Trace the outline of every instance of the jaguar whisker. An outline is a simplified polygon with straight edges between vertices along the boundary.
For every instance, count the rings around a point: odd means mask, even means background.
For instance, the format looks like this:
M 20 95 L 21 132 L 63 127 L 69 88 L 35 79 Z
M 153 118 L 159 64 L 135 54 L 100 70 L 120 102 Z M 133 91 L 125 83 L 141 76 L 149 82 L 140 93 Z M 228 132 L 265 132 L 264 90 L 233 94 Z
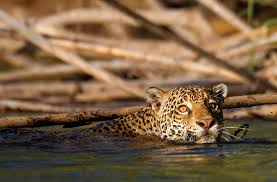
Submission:
M 241 138 L 236 137 L 236 136 L 231 134 L 227 132 L 221 131 L 221 133 L 228 135 L 239 140 L 241 140 Z

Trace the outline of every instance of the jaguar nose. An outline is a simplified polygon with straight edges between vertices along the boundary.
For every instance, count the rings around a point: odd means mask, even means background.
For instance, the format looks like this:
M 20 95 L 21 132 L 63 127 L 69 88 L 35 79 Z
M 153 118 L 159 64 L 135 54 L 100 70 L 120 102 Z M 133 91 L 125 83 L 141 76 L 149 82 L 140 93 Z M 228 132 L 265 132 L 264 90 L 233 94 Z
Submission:
M 215 124 L 215 120 L 212 118 L 206 118 L 204 119 L 200 120 L 202 121 L 197 121 L 196 124 L 205 129 L 209 129 L 210 128 Z

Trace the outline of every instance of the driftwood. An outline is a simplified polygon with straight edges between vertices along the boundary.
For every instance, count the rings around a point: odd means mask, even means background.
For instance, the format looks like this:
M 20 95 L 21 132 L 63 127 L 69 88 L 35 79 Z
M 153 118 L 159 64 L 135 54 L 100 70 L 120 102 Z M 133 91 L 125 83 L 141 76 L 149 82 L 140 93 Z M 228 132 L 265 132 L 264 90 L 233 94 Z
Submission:
M 7 24 L 17 31 L 21 33 L 25 38 L 43 50 L 59 58 L 63 61 L 67 63 L 75 66 L 95 78 L 120 88 L 127 92 L 135 95 L 142 98 L 144 94 L 143 93 L 142 91 L 129 85 L 128 82 L 125 81 L 120 78 L 113 75 L 98 67 L 98 68 L 92 66 L 86 62 L 86 61 L 76 54 L 67 51 L 61 48 L 57 47 L 54 46 L 50 43 L 44 38 L 38 34 L 36 34 L 30 30 L 23 24 L 14 18 L 3 11 L 0 11 L 0 19 Z
M 273 105 L 265 105 L 255 106 L 248 108 L 233 109 L 229 109 L 224 111 L 224 119 L 228 119 L 232 120 L 237 119 L 239 120 L 244 119 L 253 119 L 272 120 L 276 121 L 277 117 L 277 105 L 275 104 L 271 104 Z
M 0 128 L 14 127 L 18 128 L 19 127 L 30 127 L 39 126 L 58 125 L 73 122 L 89 122 L 105 120 L 111 119 L 137 111 L 142 107 L 140 106 L 136 107 L 130 107 L 126 108 L 107 111 L 103 111 L 99 110 L 90 112 L 72 113 L 52 115 L 33 116 L 19 117 L 12 117 L 0 118 Z M 223 107 L 223 109 L 239 108 L 243 107 L 247 107 L 259 105 L 272 104 L 277 104 L 277 94 L 264 94 L 260 95 L 254 95 L 238 96 L 230 97 L 226 98 Z
M 224 107 L 225 109 L 236 108 L 254 106 L 268 104 L 276 104 L 277 98 L 277 94 L 262 94 L 258 95 L 254 95 L 242 96 L 231 97 L 227 98 L 224 102 Z
M 21 17 L 26 24 L 28 28 L 11 17 L 4 12 L 0 11 L 0 40 L 1 56 L 4 66 L 0 68 L 0 112 L 6 115 L 24 111 L 42 115 L 36 116 L 29 116 L 0 118 L 0 128 L 11 127 L 32 127 L 73 123 L 77 125 L 87 124 L 91 122 L 112 119 L 138 110 L 142 104 L 143 90 L 150 86 L 157 86 L 166 90 L 175 87 L 185 86 L 194 84 L 208 87 L 222 81 L 227 84 L 229 89 L 228 96 L 254 94 L 263 93 L 273 86 L 277 87 L 276 62 L 274 58 L 268 56 L 274 54 L 277 37 L 275 28 L 267 25 L 259 28 L 252 28 L 244 22 L 232 12 L 224 4 L 236 4 L 232 2 L 225 3 L 218 0 L 196 0 L 201 4 L 218 15 L 205 16 L 199 6 L 195 3 L 189 8 L 175 9 L 160 5 L 160 1 L 147 0 L 138 3 L 149 5 L 142 8 L 133 7 L 134 11 L 114 0 L 99 1 L 100 7 L 88 6 L 68 11 L 60 11 L 56 14 L 36 17 L 34 22 L 28 17 L 22 17 L 13 11 L 15 17 Z M 271 118 L 276 117 L 276 94 L 252 95 L 226 98 L 224 107 L 225 119 L 254 117 Z M 228 23 L 234 26 L 225 32 L 218 29 L 218 25 L 226 24 L 219 19 L 223 19 Z M 110 3 L 121 11 L 112 11 L 103 1 Z M 59 64 L 58 60 L 62 60 L 65 64 Z M 234 27 L 241 31 L 234 32 Z M 249 107 L 239 109 L 233 107 Z M 6 114 L 6 110 L 13 111 Z M 105 107 L 103 111 L 98 110 Z
M 86 111 L 97 110 L 94 108 L 92 109 L 88 107 L 84 107 L 80 108 L 76 107 L 56 106 L 48 104 L 34 102 L 13 100 L 9 100 L 5 99 L 7 100 L 0 100 L 0 111 L 11 111 L 9 110 L 17 111 L 21 111 L 40 112 L 54 113 L 73 112 L 77 112 Z
M 165 66 L 169 66 L 175 68 L 181 68 L 185 70 L 189 70 L 199 72 L 203 74 L 212 75 L 220 75 L 231 80 L 244 82 L 248 81 L 241 76 L 226 69 L 219 69 L 213 65 L 205 64 L 199 64 L 198 62 L 190 61 L 189 60 L 185 61 L 182 59 L 175 59 L 171 57 L 158 55 L 125 49 L 118 48 L 114 47 L 97 44 L 93 44 L 82 42 L 77 42 L 65 40 L 57 40 L 57 39 L 50 42 L 57 46 L 67 47 L 68 49 L 75 50 L 81 49 L 94 52 L 100 55 L 107 56 L 111 56 L 122 59 L 126 59 L 128 61 L 139 61 L 144 63 L 157 64 L 161 64 Z
M 136 107 L 127 107 L 129 108 L 124 108 L 106 111 L 101 111 L 101 110 L 90 112 L 69 113 L 55 114 L 50 114 L 38 116 L 30 116 L 8 117 L 4 117 L 0 118 L 0 128 L 6 128 L 13 127 L 11 128 L 30 127 L 36 127 L 45 126 L 60 125 L 70 123 L 80 122 L 83 123 L 94 121 L 100 121 L 117 118 L 121 115 L 125 115 L 127 113 L 133 112 L 138 110 L 140 108 Z
M 41 101 L 49 103 L 53 103 L 53 97 L 56 103 L 70 102 L 74 101 L 75 102 L 90 103 L 98 101 L 106 101 L 119 100 L 136 99 L 133 95 L 127 94 L 123 91 L 112 86 L 107 85 L 103 83 L 99 83 L 95 81 L 85 82 L 67 82 L 56 81 L 52 82 L 48 82 L 47 85 L 45 82 L 27 83 L 26 82 L 9 84 L 2 86 L 0 84 L 0 98 L 7 99 L 41 100 Z M 144 90 L 149 87 L 154 86 L 162 88 L 167 90 L 168 89 L 176 87 L 182 87 L 192 85 L 198 85 L 206 87 L 210 87 L 223 81 L 222 80 L 208 79 L 200 79 L 193 81 L 186 81 L 184 76 L 177 78 L 170 79 L 149 80 L 145 80 L 131 81 L 130 84 Z M 252 84 L 234 84 L 225 82 L 228 86 L 228 92 L 229 96 L 263 93 L 264 90 Z
M 89 10 L 85 9 L 78 9 L 72 11 L 55 15 L 41 19 L 38 23 L 34 25 L 34 30 L 42 34 L 49 36 L 53 38 L 60 38 L 68 40 L 72 40 L 82 42 L 98 43 L 106 44 L 110 45 L 111 44 L 116 47 L 123 45 L 132 45 L 133 40 L 130 44 L 130 41 L 122 42 L 122 40 L 117 40 L 115 41 L 92 36 L 83 35 L 79 33 L 78 34 L 70 32 L 63 27 L 64 24 L 69 23 L 73 23 L 77 21 L 88 21 L 90 22 L 99 21 L 99 18 L 93 19 L 93 15 L 98 14 L 105 14 L 103 21 L 113 22 L 114 19 L 119 21 L 125 20 L 130 23 L 136 23 L 127 17 L 115 12 L 113 12 L 117 14 L 114 16 L 106 16 L 106 14 L 111 15 L 110 11 L 103 11 L 98 12 L 93 9 Z M 228 47 L 234 45 L 234 44 L 238 45 L 245 41 L 247 37 L 251 40 L 255 40 L 259 35 L 266 35 L 266 28 L 260 28 L 249 31 L 231 36 L 222 40 L 218 40 L 211 45 L 210 43 L 206 43 L 202 46 L 211 51 L 224 49 L 228 50 Z M 182 17 L 182 21 L 184 21 L 184 18 L 189 17 L 185 22 L 191 19 L 193 19 L 198 29 L 206 30 L 202 32 L 208 32 L 210 31 L 205 29 L 209 26 L 204 23 L 196 23 L 201 21 L 201 17 L 197 11 L 192 13 L 192 17 L 187 15 Z M 164 23 L 155 19 L 164 15 L 162 12 L 168 12 L 168 11 L 157 12 L 158 16 L 152 16 L 148 13 L 142 12 L 142 14 L 146 13 L 146 17 L 151 17 L 152 20 L 157 23 Z M 162 50 L 167 49 L 173 46 L 174 48 L 172 54 L 179 52 L 179 46 L 176 52 L 176 46 L 171 45 L 168 41 L 164 44 L 166 48 L 160 49 Z M 171 19 L 175 19 L 175 15 L 173 16 L 168 15 L 168 19 L 164 20 L 170 24 Z M 142 46 L 141 43 L 135 40 L 134 44 L 139 44 L 138 48 L 148 47 L 147 44 Z M 155 40 L 154 42 L 157 42 L 157 47 L 163 45 L 163 41 L 158 42 Z M 189 57 L 195 57 L 195 53 L 191 52 L 190 53 Z M 189 36 L 185 36 L 186 38 L 193 37 L 190 33 Z M 178 15 L 179 16 L 183 15 L 181 11 Z M 206 26 L 198 27 L 203 24 Z M 177 26 L 171 26 L 172 29 Z M 183 25 L 180 22 L 179 25 Z M 223 58 L 227 59 L 227 57 L 223 57 Z M 170 14 L 173 13 L 169 11 Z M 207 37 L 205 35 L 205 40 Z
M 219 2 L 216 0 L 197 0 L 198 2 L 208 8 L 212 11 L 214 12 L 223 18 L 229 23 L 236 27 L 240 30 L 244 32 L 247 32 L 251 30 L 251 27 L 244 22 L 237 16 L 231 11 L 224 6 Z
M 44 78 L 57 76 L 61 76 L 78 74 L 83 73 L 82 71 L 74 66 L 70 65 L 58 64 L 59 65 L 50 66 L 44 67 L 46 66 L 38 66 L 32 67 L 25 69 L 12 71 L 5 73 L 0 73 L 0 82 L 5 83 L 7 83 L 16 81 L 20 81 L 28 79 L 39 78 Z M 143 65 L 138 65 L 134 63 L 118 61 L 106 61 L 103 60 L 99 61 L 94 61 L 90 63 L 92 66 L 97 67 L 113 72 L 118 72 L 127 70 L 132 70 L 139 69 L 143 67 Z
M 243 77 L 249 81 L 253 82 L 270 89 L 276 91 L 277 87 L 273 85 L 267 80 L 263 78 L 256 77 L 254 74 L 240 70 L 222 59 L 217 57 L 203 49 L 197 46 L 191 42 L 185 39 L 180 36 L 175 32 L 167 28 L 162 27 L 139 14 L 129 8 L 118 1 L 114 0 L 102 0 L 104 1 L 117 9 L 122 12 L 138 21 L 140 23 L 151 31 L 167 39 L 173 40 L 174 41 L 179 44 L 196 52 L 200 55 L 205 57 L 205 58 L 209 59 L 210 62 L 233 73 L 239 75 Z
M 81 42 L 75 43 L 77 42 L 67 40 L 65 41 L 57 40 L 53 39 L 52 43 L 62 47 L 73 51 L 80 50 L 80 49 L 88 52 L 91 54 L 97 53 L 104 56 L 111 56 L 120 58 L 124 58 L 130 60 L 139 60 L 154 63 L 159 61 L 160 63 L 168 65 L 169 64 L 173 66 L 175 62 L 169 60 L 173 58 L 165 56 L 161 56 L 153 54 L 147 54 L 142 52 L 134 51 L 101 45 L 96 43 L 96 44 Z M 61 74 L 70 74 L 78 72 L 82 72 L 77 68 L 73 66 L 66 66 L 56 65 L 58 66 L 44 67 L 36 67 L 24 70 L 13 72 L 0 74 L 0 82 L 4 82 L 16 80 L 25 79 L 26 77 L 54 75 Z M 218 71 L 216 67 L 208 65 L 203 65 L 200 63 L 195 63 L 187 60 L 184 64 L 182 60 L 173 59 L 178 65 L 181 64 L 184 69 L 197 71 L 208 75 L 221 75 L 231 80 L 234 79 L 240 79 L 233 75 L 222 69 Z M 255 50 L 260 47 L 264 50 L 267 45 L 276 41 L 276 33 L 266 38 L 263 38 L 254 43 L 250 43 L 220 54 L 221 56 L 229 59 L 230 57 L 239 56 L 240 54 Z M 114 66 L 118 68 L 116 64 L 109 65 L 102 62 L 96 63 L 97 68 L 98 65 L 105 69 L 112 70 Z M 122 66 L 125 67 L 126 63 Z M 16 58 L 18 56 L 12 56 Z M 273 46 L 277 45 L 272 44 Z

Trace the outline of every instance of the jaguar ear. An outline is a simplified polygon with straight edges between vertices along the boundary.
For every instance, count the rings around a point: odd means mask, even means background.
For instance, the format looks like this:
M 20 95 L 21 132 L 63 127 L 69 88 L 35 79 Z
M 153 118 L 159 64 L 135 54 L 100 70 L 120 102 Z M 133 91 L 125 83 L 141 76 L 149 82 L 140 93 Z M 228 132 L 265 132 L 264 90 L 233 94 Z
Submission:
M 212 91 L 214 95 L 223 99 L 226 98 L 226 97 L 228 93 L 228 89 L 226 85 L 222 83 L 219 84 L 214 86 L 213 85 Z
M 154 87 L 151 87 L 147 89 L 146 93 L 146 97 L 147 101 L 150 105 L 153 111 L 158 112 L 160 110 L 162 103 L 165 93 L 164 91 L 158 88 Z

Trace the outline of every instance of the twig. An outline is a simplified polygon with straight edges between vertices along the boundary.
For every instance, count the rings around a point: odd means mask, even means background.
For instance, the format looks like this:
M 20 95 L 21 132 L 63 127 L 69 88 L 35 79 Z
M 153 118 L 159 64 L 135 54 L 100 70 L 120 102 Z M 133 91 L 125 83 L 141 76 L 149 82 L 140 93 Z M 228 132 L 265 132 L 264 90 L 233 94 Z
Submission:
M 236 27 L 240 30 L 244 32 L 249 32 L 251 29 L 251 27 L 244 22 L 231 11 L 219 2 L 216 0 L 197 0 L 198 2 L 208 8 L 212 11 L 214 12 L 224 19 L 229 23 Z
M 271 84 L 268 80 L 261 78 L 257 77 L 249 72 L 243 71 L 233 66 L 227 62 L 222 59 L 217 57 L 192 43 L 178 35 L 173 31 L 167 28 L 162 27 L 152 22 L 148 19 L 137 13 L 124 5 L 118 1 L 114 0 L 102 0 L 104 1 L 122 12 L 129 16 L 133 18 L 143 25 L 151 31 L 161 36 L 175 41 L 181 45 L 192 50 L 196 52 L 200 55 L 205 57 L 210 60 L 210 62 L 216 65 L 226 69 L 238 75 L 242 76 L 246 79 L 251 82 L 256 83 L 267 88 L 277 91 L 277 87 Z
M 83 71 L 84 72 L 102 81 L 120 88 L 127 92 L 135 95 L 141 98 L 145 97 L 144 96 L 143 92 L 137 88 L 135 88 L 131 86 L 126 82 L 118 77 L 115 76 L 103 70 L 98 67 L 94 67 L 89 64 L 79 56 L 71 52 L 65 51 L 64 49 L 57 47 L 54 46 L 41 36 L 37 34 L 34 33 L 30 30 L 23 24 L 3 11 L 0 11 L 0 19 L 14 29 L 19 32 L 28 40 L 43 50 L 51 54 L 56 56 L 66 63 L 71 64 L 77 67 Z

